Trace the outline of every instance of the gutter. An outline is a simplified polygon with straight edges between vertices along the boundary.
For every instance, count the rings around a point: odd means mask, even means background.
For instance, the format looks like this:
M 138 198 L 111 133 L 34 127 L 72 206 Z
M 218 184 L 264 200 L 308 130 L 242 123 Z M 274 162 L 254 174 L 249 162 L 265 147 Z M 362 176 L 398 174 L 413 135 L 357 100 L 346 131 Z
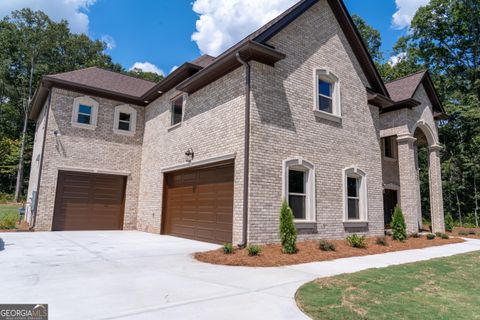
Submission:
M 245 66 L 246 77 L 245 78 L 245 113 L 244 150 L 244 165 L 243 188 L 243 218 L 242 243 L 238 246 L 242 247 L 246 247 L 248 240 L 248 211 L 249 181 L 249 166 L 250 144 L 250 104 L 251 82 L 251 68 L 250 64 L 242 59 L 239 52 L 236 53 L 236 58 L 241 64 Z
M 30 230 L 34 230 L 36 223 L 36 218 L 38 210 L 38 206 L 40 193 L 40 186 L 42 173 L 44 156 L 46 143 L 46 139 L 48 130 L 48 126 L 51 101 L 51 97 L 52 93 L 51 89 L 45 89 L 48 90 L 48 100 L 46 114 L 45 127 L 42 146 L 42 151 L 41 151 L 39 167 L 37 187 L 37 191 L 35 201 L 33 216 L 33 222 L 31 228 L 30 226 Z

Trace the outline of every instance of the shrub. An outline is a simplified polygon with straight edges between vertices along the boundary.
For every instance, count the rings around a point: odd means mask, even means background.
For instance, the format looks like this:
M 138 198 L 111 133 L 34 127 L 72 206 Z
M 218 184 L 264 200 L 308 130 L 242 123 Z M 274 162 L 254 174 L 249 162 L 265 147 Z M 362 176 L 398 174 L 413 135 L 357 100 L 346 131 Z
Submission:
M 440 239 L 449 239 L 449 235 L 445 233 L 442 233 L 440 237 L 442 238 Z
M 223 246 L 223 252 L 226 254 L 232 254 L 234 251 L 233 245 L 230 243 L 225 243 Z
M 367 245 L 365 236 L 360 236 L 356 234 L 355 234 L 348 236 L 346 240 L 351 247 L 358 248 L 365 248 Z
M 0 214 L 0 230 L 3 229 L 15 229 L 18 218 L 18 214 L 14 213 L 5 213 L 4 215 Z
M 445 217 L 445 227 L 446 231 L 451 232 L 453 231 L 454 223 L 453 218 L 451 214 L 452 213 L 447 213 L 447 215 Z
M 465 236 L 468 235 L 467 231 L 463 230 L 461 230 L 461 232 L 460 230 L 458 234 L 461 236 Z
M 336 249 L 336 248 L 335 244 L 326 240 L 320 240 L 319 242 L 319 246 L 320 250 L 325 251 L 335 251 Z
M 393 239 L 399 241 L 405 241 L 407 238 L 406 224 L 405 221 L 404 216 L 400 207 L 396 206 L 394 210 L 394 211 L 392 219 L 392 225 Z
M 436 237 L 435 234 L 430 233 L 426 235 L 427 239 L 430 240 L 436 239 L 434 238 Z
M 376 240 L 376 244 L 379 245 L 384 246 L 388 246 L 388 242 L 386 237 L 382 236 L 384 237 L 377 237 Z
M 14 200 L 14 195 L 6 193 L 0 193 L 0 203 L 6 203 L 13 202 Z
M 441 232 L 437 232 L 435 233 L 436 237 L 441 237 L 442 235 L 442 233 Z
M 294 222 L 294 218 L 292 210 L 289 207 L 285 200 L 283 200 L 280 211 L 280 235 L 282 247 L 282 250 L 284 253 L 291 254 L 295 253 L 297 250 L 296 246 L 297 234 L 296 228 Z
M 261 252 L 262 250 L 260 246 L 256 245 L 249 245 L 251 246 L 247 246 L 247 249 L 246 247 L 249 256 L 258 256 Z
M 410 237 L 415 238 L 420 238 L 421 236 L 419 233 L 415 232 L 413 233 L 412 234 L 411 232 Z
M 475 230 L 469 230 L 468 233 L 470 235 L 475 235 L 476 234 Z

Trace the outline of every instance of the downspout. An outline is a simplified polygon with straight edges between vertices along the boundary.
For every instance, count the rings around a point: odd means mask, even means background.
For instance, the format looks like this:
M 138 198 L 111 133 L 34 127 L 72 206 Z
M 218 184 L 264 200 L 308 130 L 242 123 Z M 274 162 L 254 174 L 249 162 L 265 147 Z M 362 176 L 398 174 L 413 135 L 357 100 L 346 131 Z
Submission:
M 242 59 L 239 52 L 237 52 L 236 55 L 237 60 L 243 65 L 245 66 L 246 77 L 245 78 L 245 113 L 244 148 L 244 164 L 243 187 L 243 222 L 242 243 L 238 246 L 243 247 L 247 246 L 248 238 L 248 212 L 249 180 L 249 166 L 250 144 L 250 104 L 251 82 L 251 65 Z
M 52 93 L 51 89 L 46 89 L 49 91 L 48 98 L 47 108 L 45 116 L 46 117 L 45 122 L 45 128 L 43 138 L 41 155 L 40 156 L 39 170 L 38 174 L 37 191 L 35 201 L 33 216 L 33 222 L 31 228 L 30 226 L 30 230 L 32 230 L 35 228 L 37 212 L 38 212 L 38 207 L 40 192 L 40 186 L 43 166 L 44 154 L 45 150 L 46 140 L 48 129 L 48 123 L 50 110 L 51 98 Z

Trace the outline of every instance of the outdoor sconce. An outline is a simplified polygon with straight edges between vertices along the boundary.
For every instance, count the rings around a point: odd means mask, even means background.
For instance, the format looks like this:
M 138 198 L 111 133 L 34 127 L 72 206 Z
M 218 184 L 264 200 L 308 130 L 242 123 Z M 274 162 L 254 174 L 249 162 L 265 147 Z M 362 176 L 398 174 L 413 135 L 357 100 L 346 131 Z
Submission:
M 192 148 L 189 148 L 185 153 L 185 158 L 186 162 L 192 162 L 194 157 L 194 152 Z

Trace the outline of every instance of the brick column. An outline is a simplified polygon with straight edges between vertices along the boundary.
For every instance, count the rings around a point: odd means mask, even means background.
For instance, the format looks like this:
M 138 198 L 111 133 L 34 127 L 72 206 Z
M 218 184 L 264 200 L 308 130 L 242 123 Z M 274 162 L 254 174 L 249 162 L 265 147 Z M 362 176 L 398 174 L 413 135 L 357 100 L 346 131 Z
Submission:
M 405 135 L 399 135 L 397 139 L 398 145 L 399 176 L 400 178 L 400 198 L 401 208 L 403 212 L 407 226 L 407 230 L 409 233 L 418 232 L 419 228 L 418 222 L 421 215 L 420 198 L 420 183 L 418 177 L 418 172 L 416 167 L 415 150 L 414 142 L 417 140 L 412 136 L 407 134 Z
M 437 145 L 429 146 L 429 178 L 430 200 L 430 207 L 432 223 L 432 232 L 445 232 L 443 204 L 442 184 L 441 173 L 440 151 L 441 147 Z

